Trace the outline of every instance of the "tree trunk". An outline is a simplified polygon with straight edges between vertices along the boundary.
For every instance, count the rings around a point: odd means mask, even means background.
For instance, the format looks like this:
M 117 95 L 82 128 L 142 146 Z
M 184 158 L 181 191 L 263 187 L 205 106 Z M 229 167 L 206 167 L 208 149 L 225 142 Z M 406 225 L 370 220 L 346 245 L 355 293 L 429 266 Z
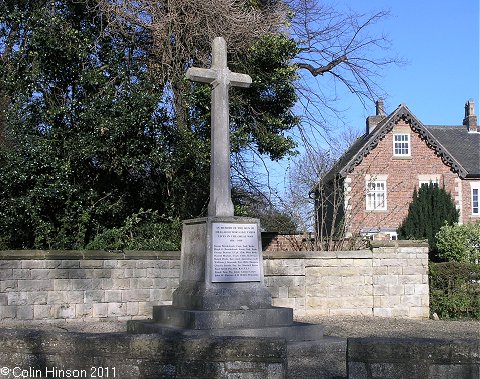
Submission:
M 9 97 L 4 93 L 0 92 L 0 145 L 4 145 L 6 142 L 7 116 L 8 107 L 9 101 Z

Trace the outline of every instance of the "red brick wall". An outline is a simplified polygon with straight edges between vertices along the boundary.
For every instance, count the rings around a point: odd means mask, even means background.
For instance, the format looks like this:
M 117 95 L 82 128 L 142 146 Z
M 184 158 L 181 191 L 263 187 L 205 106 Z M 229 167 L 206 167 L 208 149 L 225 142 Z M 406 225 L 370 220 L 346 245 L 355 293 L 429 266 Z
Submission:
M 463 217 L 463 223 L 476 222 L 480 221 L 480 215 L 472 215 L 472 200 L 471 196 L 472 188 L 471 183 L 477 183 L 480 188 L 480 180 L 462 180 L 462 210 L 461 214 Z
M 269 252 L 282 251 L 309 251 L 313 250 L 314 242 L 313 235 L 305 234 L 282 234 L 267 232 L 262 234 L 262 247 L 263 251 Z
M 397 228 L 408 213 L 408 206 L 411 201 L 414 188 L 419 186 L 419 175 L 440 175 L 440 184 L 455 197 L 455 179 L 459 177 L 450 171 L 449 167 L 442 162 L 441 158 L 436 156 L 434 150 L 430 149 L 417 133 L 410 130 L 410 136 L 411 158 L 398 158 L 393 156 L 393 133 L 397 131 L 404 132 L 410 127 L 401 120 L 391 132 L 387 134 L 363 161 L 347 177 L 347 183 L 350 178 L 351 193 L 350 210 L 351 222 L 346 224 L 350 226 L 346 232 L 356 233 L 365 227 L 374 227 Z M 365 187 L 366 183 L 365 176 L 368 174 L 372 176 L 379 175 L 388 175 L 387 181 L 387 211 L 366 211 Z M 464 201 L 470 194 L 470 185 L 468 189 L 463 190 Z

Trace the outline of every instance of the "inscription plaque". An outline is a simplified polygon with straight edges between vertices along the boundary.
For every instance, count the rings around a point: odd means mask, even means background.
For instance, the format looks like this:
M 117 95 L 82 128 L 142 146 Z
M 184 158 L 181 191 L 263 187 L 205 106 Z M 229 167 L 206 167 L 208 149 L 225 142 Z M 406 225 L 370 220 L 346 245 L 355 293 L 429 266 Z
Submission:
M 257 224 L 212 223 L 212 241 L 213 255 L 212 282 L 248 282 L 261 281 L 260 258 Z

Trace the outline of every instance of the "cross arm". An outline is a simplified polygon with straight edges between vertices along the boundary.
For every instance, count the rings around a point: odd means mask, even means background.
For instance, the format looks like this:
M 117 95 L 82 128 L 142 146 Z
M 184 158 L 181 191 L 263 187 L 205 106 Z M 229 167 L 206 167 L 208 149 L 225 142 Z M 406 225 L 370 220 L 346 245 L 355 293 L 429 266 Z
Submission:
M 186 75 L 188 79 L 197 82 L 207 83 L 209 84 L 213 82 L 217 77 L 217 74 L 215 70 L 202 68 L 192 67 L 187 70 Z
M 249 87 L 252 82 L 252 80 L 250 76 L 246 74 L 235 73 L 231 72 L 230 75 L 230 82 L 231 86 L 246 88 Z

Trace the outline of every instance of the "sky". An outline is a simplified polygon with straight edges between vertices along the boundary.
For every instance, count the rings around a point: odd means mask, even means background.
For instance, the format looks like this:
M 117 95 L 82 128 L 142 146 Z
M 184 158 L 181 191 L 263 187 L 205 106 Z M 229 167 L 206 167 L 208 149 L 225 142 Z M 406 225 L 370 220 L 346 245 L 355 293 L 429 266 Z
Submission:
M 381 10 L 388 10 L 391 14 L 370 28 L 371 34 L 386 34 L 391 43 L 389 55 L 399 57 L 407 63 L 401 66 L 393 65 L 383 71 L 376 81 L 386 94 L 384 99 L 386 114 L 393 112 L 399 104 L 405 103 L 412 112 L 425 125 L 461 125 L 464 117 L 464 106 L 467 100 L 473 99 L 475 103 L 475 113 L 480 117 L 480 82 L 479 65 L 480 53 L 479 0 L 461 0 L 457 1 L 443 0 L 337 0 L 333 5 L 361 13 L 375 12 Z M 362 133 L 365 129 L 365 118 L 376 113 L 374 104 L 367 104 L 367 110 L 355 96 L 345 91 L 340 96 L 338 107 L 344 110 L 342 124 L 337 128 L 352 128 Z M 271 188 L 282 196 L 288 171 L 292 164 L 292 160 L 284 160 L 278 163 L 267 163 Z
M 397 1 L 387 0 L 361 1 L 350 2 L 352 9 L 362 12 L 378 9 L 388 9 L 391 17 L 376 25 L 375 29 L 387 34 L 392 43 L 391 50 L 408 61 L 403 67 L 390 67 L 378 82 L 388 95 L 384 102 L 387 114 L 391 112 L 401 103 L 405 103 L 421 122 L 428 125 L 461 125 L 464 115 L 464 103 L 472 97 L 475 102 L 475 113 L 479 115 L 480 105 L 480 96 L 479 57 L 480 53 L 479 0 L 462 0 L 458 1 L 440 0 L 407 0 Z M 369 113 L 373 113 L 373 107 L 368 113 L 360 107 L 353 106 L 351 116 L 352 121 L 362 122 Z

